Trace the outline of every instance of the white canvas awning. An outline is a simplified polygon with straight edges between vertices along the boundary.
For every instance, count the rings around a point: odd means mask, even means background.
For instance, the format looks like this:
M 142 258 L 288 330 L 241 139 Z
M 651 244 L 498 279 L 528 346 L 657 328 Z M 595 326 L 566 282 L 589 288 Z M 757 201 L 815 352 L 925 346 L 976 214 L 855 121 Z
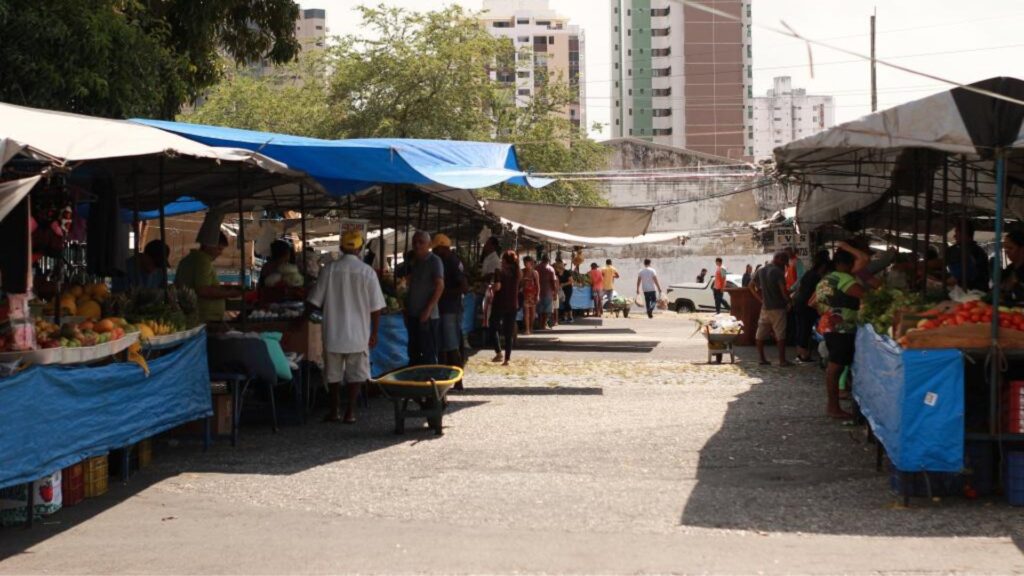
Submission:
M 972 91 L 956 88 L 851 121 L 775 149 L 778 174 L 800 186 L 796 221 L 801 228 L 808 229 L 877 211 L 877 203 L 895 197 L 900 210 L 908 217 L 896 219 L 905 225 L 951 212 L 951 207 L 968 207 L 969 216 L 993 214 L 995 185 L 993 151 L 998 148 L 1012 151 L 1008 164 L 1007 207 L 1019 217 L 1024 215 L 1024 199 L 1020 196 L 1024 175 L 1024 108 Z M 1024 97 L 1024 81 L 1013 78 L 992 78 L 971 86 L 1018 99 Z M 934 205 L 930 215 L 922 213 L 923 206 L 913 207 L 914 186 L 931 187 L 943 203 Z M 961 166 L 966 166 L 967 179 L 961 183 Z
M 502 224 L 510 227 L 514 230 L 520 230 L 532 237 L 549 241 L 566 246 L 586 246 L 590 247 L 607 246 L 626 246 L 640 244 L 683 244 L 690 234 L 685 231 L 677 231 L 657 232 L 625 237 L 621 236 L 583 236 L 536 228 L 504 218 L 499 218 Z
M 575 238 L 631 238 L 641 236 L 647 232 L 653 213 L 651 209 L 569 206 L 502 200 L 485 200 L 484 204 L 485 210 L 502 219 L 530 229 L 552 233 Z
M 10 212 L 31 190 L 41 179 L 41 175 L 32 177 L 0 183 L 0 221 L 2 221 Z

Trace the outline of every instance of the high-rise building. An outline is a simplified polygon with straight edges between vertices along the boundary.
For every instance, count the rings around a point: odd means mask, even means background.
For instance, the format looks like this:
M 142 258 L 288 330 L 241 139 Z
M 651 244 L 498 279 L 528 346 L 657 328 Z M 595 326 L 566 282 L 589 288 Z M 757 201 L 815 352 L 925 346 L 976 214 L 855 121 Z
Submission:
M 753 120 L 752 95 L 751 0 L 703 0 L 703 4 L 735 18 L 710 13 L 673 0 L 611 0 L 612 32 L 612 55 L 611 125 L 613 137 L 631 137 L 728 158 L 750 158 L 755 154 L 748 140 L 749 126 Z
M 767 91 L 766 96 L 754 98 L 753 124 L 749 128 L 748 139 L 753 142 L 755 161 L 772 157 L 774 148 L 805 137 L 834 126 L 834 102 L 832 96 L 822 96 L 808 95 L 805 89 L 794 89 L 788 76 L 774 78 L 773 88 Z
M 295 32 L 296 38 L 303 49 L 318 48 L 324 48 L 326 44 L 328 29 L 326 25 L 326 10 L 322 9 L 301 9 L 299 17 L 296 22 Z
M 565 113 L 576 126 L 586 126 L 584 98 L 585 100 L 584 32 L 577 25 L 570 25 L 567 18 L 550 9 L 547 0 L 484 0 L 480 21 L 494 37 L 510 39 L 516 52 L 515 70 L 493 70 L 492 78 L 511 84 L 519 105 L 526 105 L 535 93 L 546 82 L 568 82 L 575 98 L 566 108 Z

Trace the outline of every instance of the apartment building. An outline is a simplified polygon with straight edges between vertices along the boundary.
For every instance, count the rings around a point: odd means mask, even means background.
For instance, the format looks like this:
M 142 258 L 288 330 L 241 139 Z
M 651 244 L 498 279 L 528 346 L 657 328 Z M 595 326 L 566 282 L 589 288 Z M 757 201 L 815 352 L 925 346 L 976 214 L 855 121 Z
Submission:
M 768 90 L 766 96 L 754 98 L 753 124 L 748 128 L 748 139 L 753 142 L 755 161 L 771 158 L 775 148 L 834 126 L 834 101 L 832 96 L 808 95 L 805 89 L 793 89 L 790 76 L 774 77 L 772 89 Z
M 296 37 L 303 49 L 318 48 L 322 48 L 326 47 L 326 43 L 328 30 L 326 23 L 326 10 L 322 9 L 301 9 L 299 17 L 296 23 L 295 31 Z
M 726 158 L 749 159 L 755 154 L 748 135 L 753 118 L 751 20 L 751 0 L 704 0 L 703 4 L 736 18 L 709 13 L 674 0 L 610 0 L 612 50 L 611 129 L 614 138 L 631 137 Z
M 519 104 L 525 106 L 545 81 L 566 82 L 571 86 L 574 98 L 564 111 L 577 127 L 586 127 L 584 33 L 578 26 L 569 24 L 568 18 L 550 9 L 548 0 L 484 0 L 480 21 L 494 37 L 510 39 L 516 51 L 515 70 L 492 70 L 492 78 L 512 85 Z

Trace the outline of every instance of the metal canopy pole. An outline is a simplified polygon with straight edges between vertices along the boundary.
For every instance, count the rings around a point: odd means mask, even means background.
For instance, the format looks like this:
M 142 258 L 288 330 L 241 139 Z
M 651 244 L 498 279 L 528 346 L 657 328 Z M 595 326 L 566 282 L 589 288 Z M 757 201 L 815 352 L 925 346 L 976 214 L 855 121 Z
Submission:
M 961 199 L 962 214 L 960 223 L 958 224 L 960 240 L 961 277 L 959 284 L 966 290 L 967 286 L 966 281 L 966 275 L 968 256 L 967 252 L 964 248 L 964 243 L 966 232 L 968 214 L 967 201 L 967 160 L 966 155 L 961 155 Z
M 1002 251 L 1003 217 L 1005 189 L 1005 151 L 998 148 L 995 152 L 996 177 L 995 204 L 995 252 L 993 258 L 993 280 L 992 303 L 990 365 L 989 428 L 990 434 L 997 434 L 999 430 L 999 416 L 997 399 L 999 384 L 999 378 L 1003 362 L 998 340 L 999 336 L 999 315 L 1000 295 L 1002 276 Z M 961 237 L 961 252 L 966 252 L 962 244 L 965 239 Z
M 247 312 L 245 299 L 246 291 L 246 262 L 245 264 L 246 251 L 244 225 L 245 225 L 242 201 L 243 178 L 241 166 L 238 169 L 237 196 L 237 206 L 239 222 L 238 231 L 238 237 L 240 257 L 240 284 L 242 297 L 241 301 L 240 314 L 241 320 L 243 324 L 247 321 Z
M 164 191 L 164 180 L 165 158 L 162 154 L 159 159 L 158 167 L 158 193 L 159 215 L 160 237 L 163 244 L 167 247 L 165 210 Z M 165 294 L 165 299 L 169 299 L 169 290 L 167 272 L 167 267 L 165 266 L 160 270 L 162 284 Z
M 381 187 L 380 196 L 379 210 L 380 216 L 380 222 L 379 231 L 380 235 L 379 242 L 378 272 L 381 277 L 383 275 L 384 267 L 384 261 L 386 253 L 386 247 L 384 239 L 385 213 L 385 201 L 384 197 L 387 187 L 386 185 Z
M 139 207 L 138 192 L 137 175 L 135 167 L 133 162 L 133 167 L 131 177 L 131 181 L 133 205 L 133 222 L 134 244 L 134 253 L 137 257 L 140 251 L 141 233 L 141 229 L 139 217 Z
M 301 241 L 302 249 L 301 258 L 303 279 L 308 273 L 308 259 L 307 254 L 308 250 L 307 237 L 307 218 L 305 202 L 305 189 L 304 182 L 299 182 L 299 206 L 301 215 L 300 224 Z
M 943 251 L 942 255 L 944 266 L 943 265 L 942 280 L 944 286 L 948 276 L 948 268 L 944 265 L 949 261 L 948 256 L 949 204 L 949 159 L 948 155 L 944 155 L 943 160 L 943 220 L 942 239 Z
M 396 270 L 397 266 L 398 248 L 398 233 L 400 213 L 400 190 L 397 186 L 395 189 L 394 210 L 393 244 L 392 265 L 392 271 Z M 392 288 L 397 294 L 397 275 L 393 273 L 392 276 Z
M 926 195 L 925 200 L 925 210 L 927 214 L 925 223 L 924 240 L 925 268 L 925 280 L 922 285 L 921 294 L 925 296 L 927 292 L 928 268 L 928 256 L 930 245 L 930 240 L 932 225 L 934 185 L 934 175 L 932 171 L 931 156 L 932 155 L 928 154 L 927 179 L 924 183 Z

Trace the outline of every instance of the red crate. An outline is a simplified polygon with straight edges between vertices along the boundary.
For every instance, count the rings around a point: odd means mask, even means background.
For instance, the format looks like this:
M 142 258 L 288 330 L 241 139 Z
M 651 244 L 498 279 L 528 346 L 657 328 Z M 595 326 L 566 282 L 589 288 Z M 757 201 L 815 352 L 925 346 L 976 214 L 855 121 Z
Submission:
M 1003 400 L 1003 432 L 1014 434 L 1024 433 L 1024 381 L 1012 381 L 1008 383 Z
M 84 467 L 81 462 L 63 469 L 61 486 L 62 496 L 62 502 L 64 506 L 72 506 L 77 504 L 84 500 L 85 496 Z

